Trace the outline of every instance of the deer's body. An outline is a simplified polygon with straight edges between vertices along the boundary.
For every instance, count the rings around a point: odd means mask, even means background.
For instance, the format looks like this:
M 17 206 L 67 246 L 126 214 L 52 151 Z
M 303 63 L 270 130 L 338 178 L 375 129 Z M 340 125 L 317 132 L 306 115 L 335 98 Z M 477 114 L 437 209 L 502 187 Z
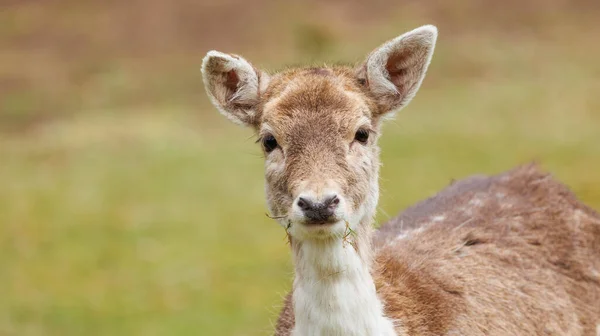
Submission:
M 278 323 L 276 335 L 312 336 L 478 335 L 524 335 L 528 334 L 593 335 L 600 321 L 600 223 L 597 215 L 574 199 L 566 188 L 531 168 L 523 168 L 498 177 L 461 182 L 415 208 L 373 233 L 372 226 L 379 194 L 379 149 L 377 142 L 383 120 L 409 103 L 420 87 L 433 54 L 438 30 L 432 26 L 423 26 L 389 41 L 374 50 L 358 67 L 325 67 L 293 69 L 270 75 L 255 68 L 241 57 L 212 51 L 204 58 L 202 71 L 208 95 L 219 111 L 232 121 L 254 128 L 264 151 L 267 203 L 270 211 L 289 236 L 295 268 L 294 285 Z
M 595 335 L 600 325 L 600 216 L 577 200 L 567 188 L 531 165 L 494 177 L 473 177 L 453 184 L 437 195 L 408 209 L 375 232 L 373 239 L 375 256 L 372 274 L 387 316 L 396 321 L 397 333 L 403 335 Z M 290 335 L 294 322 L 292 298 L 288 295 L 276 327 L 276 336 Z

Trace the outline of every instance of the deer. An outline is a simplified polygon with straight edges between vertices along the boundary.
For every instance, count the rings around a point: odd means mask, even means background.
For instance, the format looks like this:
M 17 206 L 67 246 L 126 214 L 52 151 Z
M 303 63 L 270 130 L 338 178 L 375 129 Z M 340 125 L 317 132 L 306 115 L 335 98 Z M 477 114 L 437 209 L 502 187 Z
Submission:
M 408 104 L 420 88 L 432 58 L 438 34 L 436 26 L 426 25 L 405 33 L 382 44 L 356 66 L 338 65 L 295 67 L 272 73 L 256 68 L 241 56 L 211 50 L 202 61 L 202 75 L 207 95 L 220 113 L 233 122 L 253 129 L 264 154 L 266 203 L 271 217 L 284 229 L 289 240 L 295 275 L 290 293 L 286 297 L 275 327 L 275 335 L 311 336 L 474 335 L 600 335 L 600 215 L 575 197 L 569 188 L 534 164 L 521 165 L 496 175 L 474 175 L 452 183 L 434 196 L 411 207 L 376 230 L 374 221 L 379 195 L 379 138 L 383 122 Z

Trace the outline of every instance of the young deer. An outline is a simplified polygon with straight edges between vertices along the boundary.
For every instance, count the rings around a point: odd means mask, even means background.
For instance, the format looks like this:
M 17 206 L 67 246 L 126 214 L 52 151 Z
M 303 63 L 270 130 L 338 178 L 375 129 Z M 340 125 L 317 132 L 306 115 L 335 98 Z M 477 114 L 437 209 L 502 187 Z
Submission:
M 594 211 L 577 201 L 568 189 L 530 165 L 495 177 L 474 177 L 454 184 L 436 196 L 414 207 L 376 231 L 371 230 L 378 200 L 379 152 L 377 141 L 383 120 L 409 103 L 421 85 L 432 56 L 438 31 L 434 26 L 423 26 L 387 42 L 375 50 L 357 67 L 327 67 L 291 69 L 272 75 L 260 71 L 239 56 L 210 51 L 203 60 L 202 71 L 208 95 L 221 113 L 236 123 L 252 127 L 258 135 L 266 158 L 266 191 L 269 210 L 288 233 L 295 265 L 295 280 L 276 327 L 276 335 L 312 336 L 322 335 L 595 335 L 600 321 L 600 218 Z

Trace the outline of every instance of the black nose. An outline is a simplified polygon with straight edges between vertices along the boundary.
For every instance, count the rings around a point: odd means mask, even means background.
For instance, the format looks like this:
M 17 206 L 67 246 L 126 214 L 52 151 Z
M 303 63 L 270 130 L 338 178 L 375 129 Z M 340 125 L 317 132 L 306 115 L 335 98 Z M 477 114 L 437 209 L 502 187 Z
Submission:
M 302 210 L 305 216 L 309 222 L 314 223 L 323 223 L 327 222 L 331 220 L 338 205 L 340 201 L 338 197 L 335 195 L 329 197 L 322 202 L 316 202 L 310 199 L 311 198 L 299 197 L 297 203 L 298 207 Z

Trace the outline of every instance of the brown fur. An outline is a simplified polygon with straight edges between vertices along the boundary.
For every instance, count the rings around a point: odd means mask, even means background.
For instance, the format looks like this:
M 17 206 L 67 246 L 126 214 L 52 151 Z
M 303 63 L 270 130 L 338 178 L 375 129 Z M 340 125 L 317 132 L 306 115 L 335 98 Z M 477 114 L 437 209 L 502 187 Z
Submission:
M 208 95 L 220 112 L 233 121 L 255 129 L 264 148 L 267 203 L 272 214 L 288 233 L 296 267 L 295 294 L 287 297 L 277 325 L 276 335 L 289 335 L 294 328 L 297 335 L 308 336 L 312 333 L 426 335 L 594 335 L 600 323 L 600 216 L 579 202 L 567 188 L 532 166 L 522 167 L 495 177 L 474 177 L 455 183 L 434 197 L 411 208 L 373 233 L 371 226 L 378 198 L 379 149 L 377 142 L 383 119 L 404 106 L 414 97 L 426 73 L 437 37 L 437 29 L 432 26 L 423 26 L 389 41 L 377 48 L 357 67 L 317 67 L 292 69 L 268 76 L 240 57 L 212 51 L 203 60 L 203 75 Z M 337 198 L 336 211 L 328 226 L 309 226 L 298 200 L 308 197 L 320 201 L 333 195 Z M 366 140 L 360 134 L 369 134 Z
M 279 216 L 286 214 L 301 182 L 319 184 L 325 179 L 330 179 L 337 184 L 355 207 L 359 205 L 367 194 L 373 178 L 377 176 L 379 165 L 378 156 L 379 150 L 375 145 L 376 135 L 380 128 L 380 119 L 375 116 L 380 112 L 367 90 L 358 83 L 351 68 L 342 66 L 329 68 L 310 68 L 292 69 L 278 74 L 273 77 L 263 97 L 264 104 L 257 109 L 259 122 L 255 126 L 259 135 L 261 125 L 268 124 L 281 147 L 285 149 L 285 155 L 287 159 L 285 171 L 266 172 L 269 202 L 274 205 L 273 214 Z M 367 126 L 373 133 L 370 142 L 372 146 L 350 145 L 350 152 L 355 158 L 364 157 L 370 160 L 356 160 L 356 165 L 350 165 L 347 161 L 347 147 L 352 141 L 361 118 L 366 118 L 369 122 Z M 272 161 L 284 161 L 283 153 L 272 153 Z
M 497 176 L 468 178 L 450 186 L 435 196 L 416 205 L 381 227 L 373 237 L 376 254 L 373 272 L 378 292 L 386 307 L 386 315 L 397 320 L 407 335 L 594 335 L 600 320 L 600 216 L 582 203 L 563 185 L 532 166 L 525 166 Z M 291 295 L 288 295 L 277 324 L 275 336 L 289 335 L 294 323 Z

